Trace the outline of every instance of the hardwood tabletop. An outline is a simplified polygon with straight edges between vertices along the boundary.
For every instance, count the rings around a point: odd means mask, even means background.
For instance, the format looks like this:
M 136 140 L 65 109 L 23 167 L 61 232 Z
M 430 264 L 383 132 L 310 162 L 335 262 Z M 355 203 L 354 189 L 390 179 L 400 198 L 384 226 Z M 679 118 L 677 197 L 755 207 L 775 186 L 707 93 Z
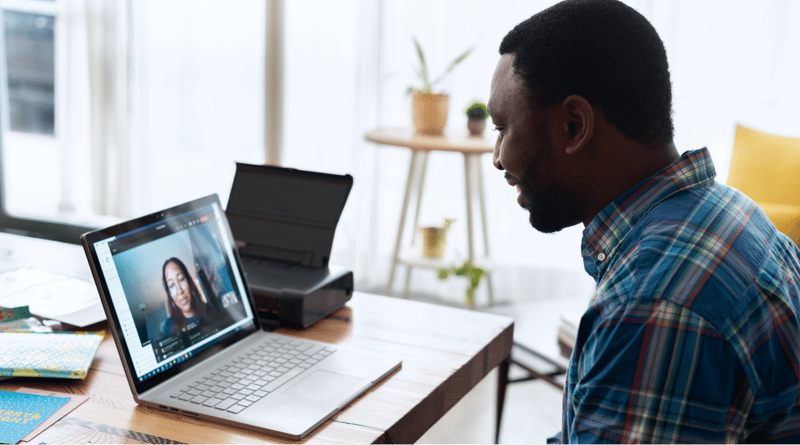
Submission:
M 411 128 L 381 128 L 366 133 L 365 139 L 372 142 L 386 145 L 406 147 L 414 150 L 459 152 L 469 154 L 490 153 L 494 151 L 495 139 L 493 135 L 481 136 L 469 136 L 467 132 L 447 131 L 442 136 L 415 134 Z
M 275 331 L 287 335 L 395 355 L 402 359 L 402 367 L 304 438 L 301 442 L 394 443 L 413 443 L 509 354 L 513 343 L 513 320 L 508 317 L 356 292 L 346 306 L 313 326 L 303 330 L 281 328 Z M 17 378 L 0 381 L 0 390 L 14 391 L 20 388 L 29 388 L 90 396 L 89 400 L 36 437 L 34 443 L 170 443 L 216 443 L 287 442 L 281 438 L 137 405 L 133 399 L 112 336 L 108 332 L 85 380 L 41 378 Z M 44 241 L 20 241 L 17 236 L 2 234 L 0 238 L 0 271 L 16 266 L 62 267 L 74 272 L 83 270 L 76 262 L 82 254 L 81 247 Z M 36 246 L 51 254 L 41 258 L 29 251 L 19 252 L 19 244 Z M 104 322 L 80 330 L 104 330 L 106 326 Z

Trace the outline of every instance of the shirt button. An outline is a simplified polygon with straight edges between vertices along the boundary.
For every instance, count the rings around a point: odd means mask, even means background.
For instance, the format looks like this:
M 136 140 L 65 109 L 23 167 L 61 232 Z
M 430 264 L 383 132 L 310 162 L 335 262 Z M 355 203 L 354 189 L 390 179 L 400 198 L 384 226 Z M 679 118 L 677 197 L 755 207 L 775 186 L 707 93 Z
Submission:
M 606 255 L 602 252 L 598 254 L 597 259 L 602 262 L 603 261 L 606 259 Z

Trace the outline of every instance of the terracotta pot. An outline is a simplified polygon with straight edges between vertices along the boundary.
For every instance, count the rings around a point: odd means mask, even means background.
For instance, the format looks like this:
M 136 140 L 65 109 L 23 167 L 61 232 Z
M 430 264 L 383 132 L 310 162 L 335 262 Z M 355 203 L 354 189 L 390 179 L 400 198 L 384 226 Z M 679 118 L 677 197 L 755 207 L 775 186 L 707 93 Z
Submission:
M 471 136 L 481 136 L 486 126 L 486 119 L 474 119 L 470 118 L 467 122 L 468 129 Z
M 442 227 L 424 227 L 420 228 L 422 233 L 422 253 L 425 258 L 442 258 L 444 251 L 445 245 L 446 229 Z
M 437 135 L 441 135 L 446 125 L 448 114 L 449 97 L 447 95 L 437 94 L 426 95 L 415 91 L 412 95 L 412 115 L 414 131 L 418 134 Z

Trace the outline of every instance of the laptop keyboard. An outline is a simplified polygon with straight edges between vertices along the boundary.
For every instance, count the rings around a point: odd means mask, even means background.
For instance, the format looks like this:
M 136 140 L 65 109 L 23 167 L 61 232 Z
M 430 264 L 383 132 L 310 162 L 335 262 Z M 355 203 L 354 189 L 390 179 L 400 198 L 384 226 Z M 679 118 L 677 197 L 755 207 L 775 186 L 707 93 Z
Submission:
M 335 348 L 288 337 L 271 337 L 270 341 L 260 343 L 237 357 L 225 366 L 221 367 L 198 379 L 170 396 L 171 397 L 197 404 L 233 413 L 239 413 L 282 385 L 286 382 L 334 352 Z

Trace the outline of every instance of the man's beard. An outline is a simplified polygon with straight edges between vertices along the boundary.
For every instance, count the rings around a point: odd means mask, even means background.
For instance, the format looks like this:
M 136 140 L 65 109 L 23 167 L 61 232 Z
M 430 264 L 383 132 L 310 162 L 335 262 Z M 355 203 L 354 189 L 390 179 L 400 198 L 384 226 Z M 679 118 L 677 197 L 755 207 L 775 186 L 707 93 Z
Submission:
M 525 207 L 529 212 L 529 221 L 532 227 L 538 231 L 544 233 L 555 233 L 566 227 L 561 221 L 560 210 L 564 203 L 560 201 L 558 196 L 548 187 L 540 193 L 534 195 L 532 191 L 532 185 L 526 181 L 520 183 L 521 191 L 525 201 Z
M 539 174 L 542 170 L 539 166 L 543 161 L 532 161 L 524 172 L 523 177 L 518 180 L 522 195 L 525 201 L 525 209 L 529 211 L 529 221 L 533 228 L 543 233 L 554 233 L 581 222 L 580 215 L 576 208 L 577 200 L 564 188 L 548 180 L 544 176 Z

